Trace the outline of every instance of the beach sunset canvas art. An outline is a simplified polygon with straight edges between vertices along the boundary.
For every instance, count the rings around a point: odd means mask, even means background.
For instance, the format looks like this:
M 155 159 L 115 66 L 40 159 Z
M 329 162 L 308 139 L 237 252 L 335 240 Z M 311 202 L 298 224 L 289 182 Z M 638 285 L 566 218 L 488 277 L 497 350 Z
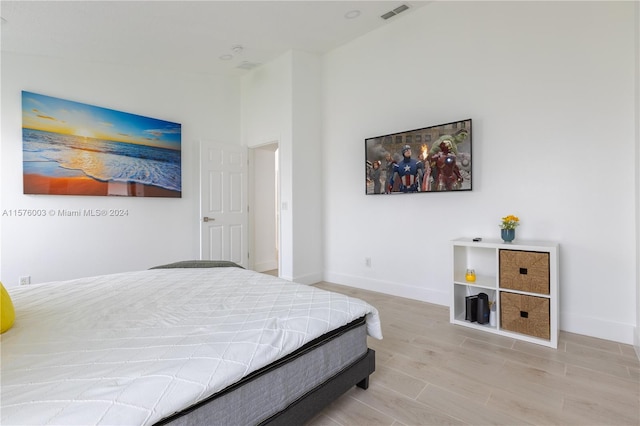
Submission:
M 181 198 L 181 124 L 161 120 L 24 91 L 22 95 L 23 171 L 23 187 L 26 194 L 162 197 Z

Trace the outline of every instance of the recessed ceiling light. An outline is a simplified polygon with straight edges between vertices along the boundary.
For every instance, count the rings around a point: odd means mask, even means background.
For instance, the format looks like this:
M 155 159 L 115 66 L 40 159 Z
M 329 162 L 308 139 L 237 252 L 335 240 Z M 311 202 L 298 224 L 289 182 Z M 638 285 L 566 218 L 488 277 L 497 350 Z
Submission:
M 241 45 L 233 45 L 231 49 L 235 54 L 239 54 L 243 52 L 243 46 Z
M 233 57 L 233 55 L 229 54 L 224 54 L 219 57 L 220 60 L 227 61 L 232 59 Z
M 361 15 L 361 11 L 359 10 L 352 10 L 348 12 L 343 16 L 347 19 L 354 19 L 360 16 Z

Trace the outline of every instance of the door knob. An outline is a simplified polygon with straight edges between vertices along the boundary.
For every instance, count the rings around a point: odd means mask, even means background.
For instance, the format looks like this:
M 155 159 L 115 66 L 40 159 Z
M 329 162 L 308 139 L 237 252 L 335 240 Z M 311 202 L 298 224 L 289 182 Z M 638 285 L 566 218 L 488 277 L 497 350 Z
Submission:
M 204 217 L 203 220 L 204 222 L 215 221 L 215 218 L 208 217 Z

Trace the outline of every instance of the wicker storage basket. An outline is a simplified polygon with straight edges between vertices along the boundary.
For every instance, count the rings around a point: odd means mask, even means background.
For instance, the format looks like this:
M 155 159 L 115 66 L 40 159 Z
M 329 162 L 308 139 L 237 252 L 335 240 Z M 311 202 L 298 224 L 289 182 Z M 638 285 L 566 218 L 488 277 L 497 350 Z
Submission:
M 548 340 L 550 339 L 550 301 L 546 298 L 519 294 L 507 292 L 500 292 L 500 320 L 502 329 L 508 330 Z
M 500 287 L 510 289 L 541 294 L 550 294 L 549 282 L 549 253 L 509 250 L 499 250 L 499 277 Z

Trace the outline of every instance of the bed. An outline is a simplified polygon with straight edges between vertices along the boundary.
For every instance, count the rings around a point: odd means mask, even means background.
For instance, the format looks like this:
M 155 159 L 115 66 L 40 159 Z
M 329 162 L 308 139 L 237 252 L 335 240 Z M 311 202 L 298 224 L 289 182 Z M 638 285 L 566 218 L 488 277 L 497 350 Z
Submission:
M 378 311 L 362 300 L 250 271 L 229 263 L 180 262 L 147 270 L 85 278 L 9 289 L 16 313 L 15 325 L 1 336 L 1 424 L 44 424 L 208 425 L 302 424 L 354 385 L 367 389 L 369 377 L 375 369 L 375 352 L 367 347 L 367 336 L 382 338 Z

